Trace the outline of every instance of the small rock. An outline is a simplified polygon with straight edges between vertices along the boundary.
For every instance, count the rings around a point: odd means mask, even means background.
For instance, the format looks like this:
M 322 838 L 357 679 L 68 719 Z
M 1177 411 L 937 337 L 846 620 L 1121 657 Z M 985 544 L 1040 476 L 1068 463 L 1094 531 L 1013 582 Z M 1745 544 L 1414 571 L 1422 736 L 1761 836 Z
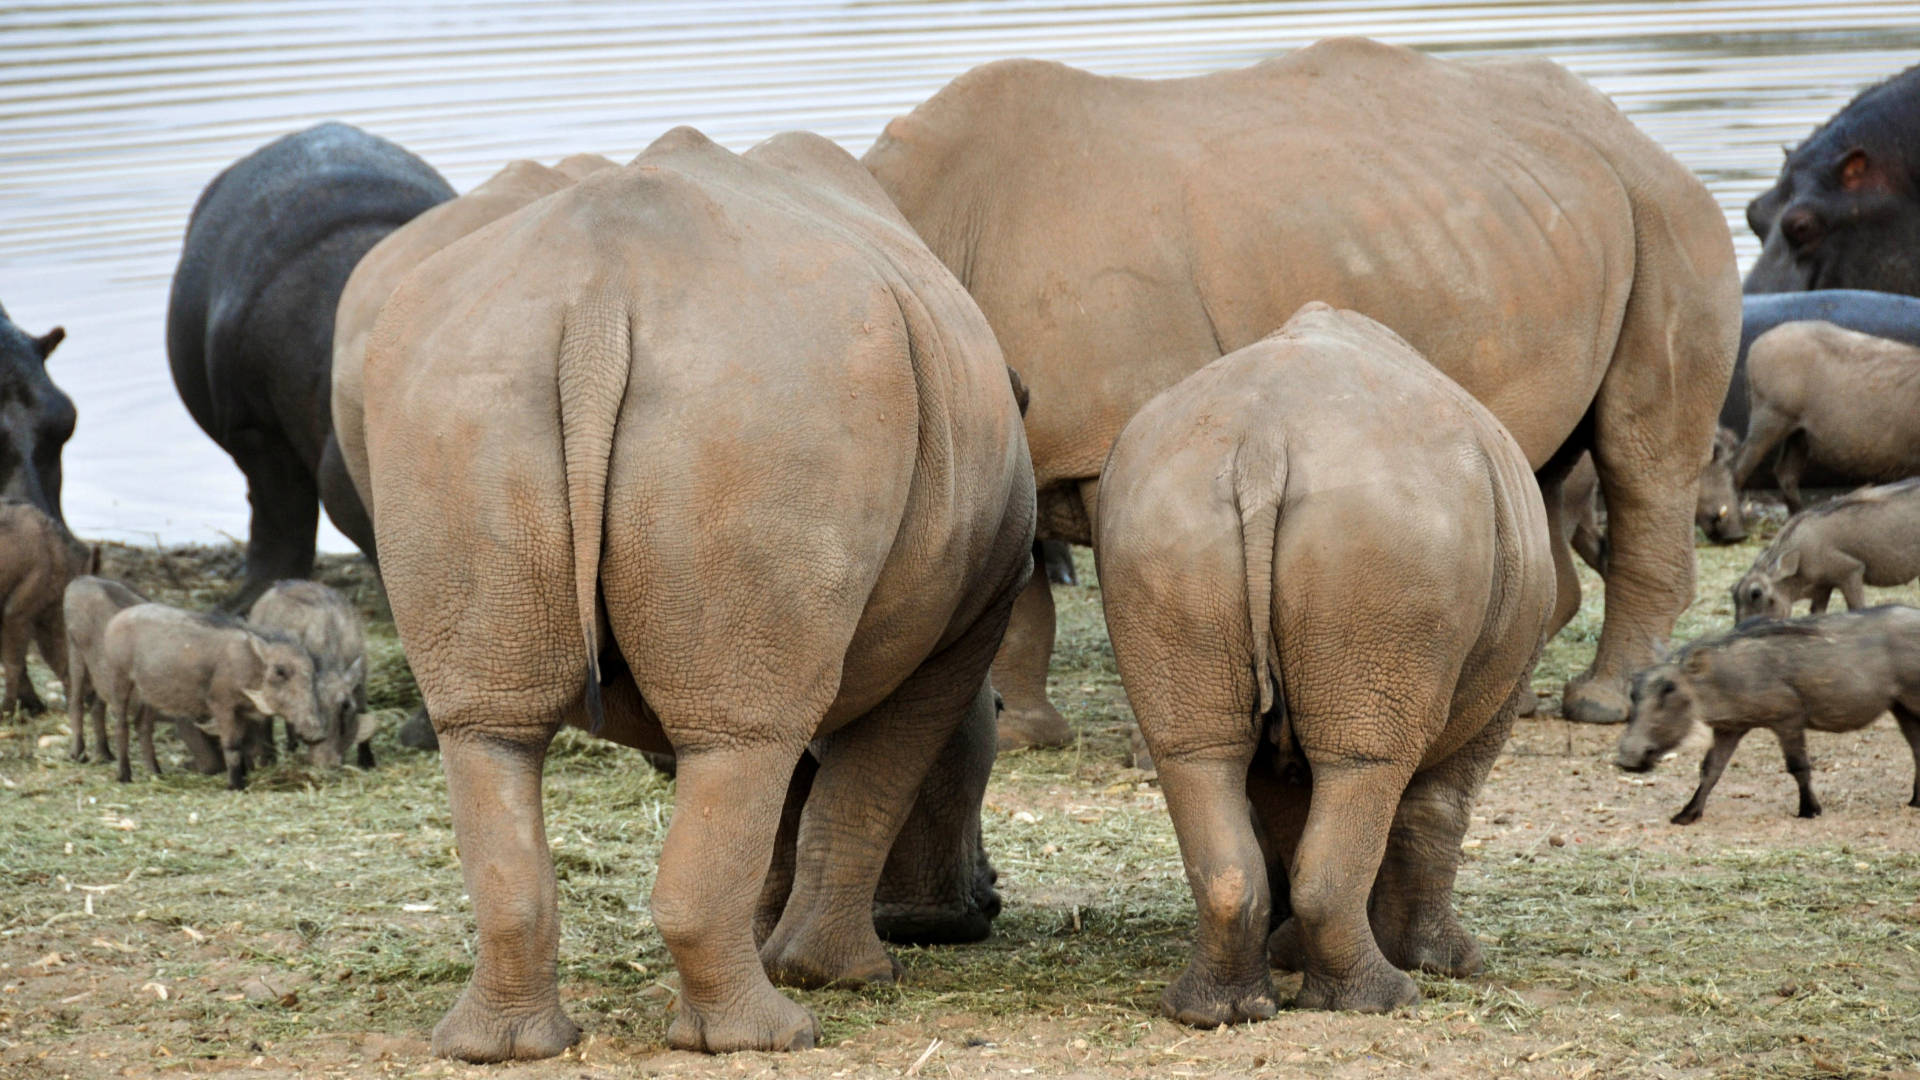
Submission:
M 1564 847 L 1567 842 L 1566 836 L 1559 834 L 1554 834 L 1549 837 L 1549 845 L 1556 847 Z
M 1511 823 L 1513 817 L 1508 813 L 1502 813 L 1497 815 L 1492 819 L 1492 823 L 1502 825 Z

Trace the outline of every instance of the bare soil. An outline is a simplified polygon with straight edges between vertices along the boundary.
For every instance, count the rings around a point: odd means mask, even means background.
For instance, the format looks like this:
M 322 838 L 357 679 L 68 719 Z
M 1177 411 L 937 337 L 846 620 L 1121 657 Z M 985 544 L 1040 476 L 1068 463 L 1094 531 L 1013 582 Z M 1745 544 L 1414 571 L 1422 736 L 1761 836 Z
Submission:
M 1197 1032 L 1158 1017 L 1157 996 L 1186 960 L 1193 908 L 1158 788 L 1125 762 L 1128 718 L 1092 584 L 1063 590 L 1053 693 L 1080 733 L 1074 747 L 1003 756 L 988 794 L 986 835 L 1007 904 L 992 939 L 980 946 L 897 950 L 907 975 L 898 988 L 796 993 L 824 1022 L 821 1050 L 705 1058 L 664 1049 L 675 977 L 645 907 L 673 788 L 637 755 L 564 732 L 548 765 L 548 818 L 562 894 L 562 997 L 587 1037 L 560 1060 L 490 1069 L 431 1059 L 427 1034 L 472 969 L 472 935 L 437 760 L 379 737 L 380 768 L 322 773 L 292 762 L 264 771 L 244 794 L 179 769 L 180 747 L 165 748 L 166 776 L 116 785 L 109 766 L 68 762 L 64 714 L 0 726 L 0 1077 L 93 1077 L 171 1074 L 597 1077 L 653 1076 L 1179 1076 L 1920 1077 L 1920 810 L 1909 808 L 1913 760 L 1888 720 L 1858 734 L 1812 736 L 1822 818 L 1796 819 L 1794 787 L 1767 735 L 1743 745 L 1699 825 L 1666 823 L 1692 791 L 1700 735 L 1652 774 L 1628 777 L 1609 764 L 1618 729 L 1523 720 L 1476 808 L 1458 891 L 1462 917 L 1486 943 L 1486 973 L 1468 981 L 1420 976 L 1424 1002 L 1388 1017 L 1285 1011 L 1267 1023 Z M 206 607 L 231 587 L 239 565 L 234 551 L 112 549 L 107 570 L 162 598 Z M 395 722 L 416 700 L 376 584 L 358 560 L 330 560 L 320 576 L 350 591 L 372 621 L 376 704 Z M 1762 545 L 1700 549 L 1699 599 L 1679 627 L 1682 640 L 1729 623 L 1727 589 Z M 1592 577 L 1584 613 L 1550 648 L 1536 680 L 1544 703 L 1591 654 L 1601 604 Z M 1882 590 L 1879 599 L 1916 601 L 1920 590 Z M 34 678 L 58 702 L 51 673 L 36 667 Z M 1299 978 L 1277 979 L 1283 1002 Z

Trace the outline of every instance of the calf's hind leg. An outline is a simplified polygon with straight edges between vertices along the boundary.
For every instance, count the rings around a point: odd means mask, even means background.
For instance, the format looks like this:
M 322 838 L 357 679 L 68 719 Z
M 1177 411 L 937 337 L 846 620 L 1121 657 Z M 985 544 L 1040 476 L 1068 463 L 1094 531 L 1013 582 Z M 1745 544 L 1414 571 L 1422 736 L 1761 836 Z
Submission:
M 1387 960 L 1376 942 L 1368 916 L 1368 899 L 1387 846 L 1388 833 L 1413 768 L 1407 764 L 1354 757 L 1317 756 L 1308 751 L 1314 786 L 1311 807 L 1290 874 L 1292 907 L 1300 936 L 1304 979 L 1295 1005 L 1306 1008 L 1383 1012 L 1417 1001 L 1420 993 L 1411 979 Z
M 1461 977 L 1479 972 L 1482 962 L 1478 941 L 1460 925 L 1452 902 L 1462 840 L 1469 823 L 1472 803 L 1507 738 L 1513 721 L 1513 702 L 1511 698 L 1490 723 L 1449 758 L 1414 776 L 1401 798 L 1389 834 L 1386 853 L 1370 899 L 1369 913 L 1374 935 L 1384 955 L 1398 968 Z

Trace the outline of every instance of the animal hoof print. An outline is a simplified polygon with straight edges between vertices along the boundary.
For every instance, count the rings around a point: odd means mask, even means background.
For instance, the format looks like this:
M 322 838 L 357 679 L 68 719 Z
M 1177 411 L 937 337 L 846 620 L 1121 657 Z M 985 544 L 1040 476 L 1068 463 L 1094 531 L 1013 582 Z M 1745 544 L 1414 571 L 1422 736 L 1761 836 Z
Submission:
M 556 1003 L 519 1016 L 507 1016 L 478 1002 L 470 987 L 435 1027 L 432 1037 L 432 1051 L 436 1056 L 476 1063 L 492 1063 L 513 1060 L 538 1060 L 556 1056 L 575 1043 L 581 1032 Z

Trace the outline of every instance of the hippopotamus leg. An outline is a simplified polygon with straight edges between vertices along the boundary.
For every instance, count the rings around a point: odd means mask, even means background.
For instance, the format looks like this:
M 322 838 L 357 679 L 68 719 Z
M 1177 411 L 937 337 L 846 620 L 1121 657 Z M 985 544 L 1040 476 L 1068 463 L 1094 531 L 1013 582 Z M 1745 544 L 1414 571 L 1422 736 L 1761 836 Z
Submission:
M 229 449 L 247 480 L 249 501 L 252 507 L 245 576 L 240 590 L 222 605 L 226 610 L 243 612 L 278 580 L 310 577 L 313 568 L 320 495 L 315 478 L 292 445 L 279 433 L 256 428 L 234 433 Z

